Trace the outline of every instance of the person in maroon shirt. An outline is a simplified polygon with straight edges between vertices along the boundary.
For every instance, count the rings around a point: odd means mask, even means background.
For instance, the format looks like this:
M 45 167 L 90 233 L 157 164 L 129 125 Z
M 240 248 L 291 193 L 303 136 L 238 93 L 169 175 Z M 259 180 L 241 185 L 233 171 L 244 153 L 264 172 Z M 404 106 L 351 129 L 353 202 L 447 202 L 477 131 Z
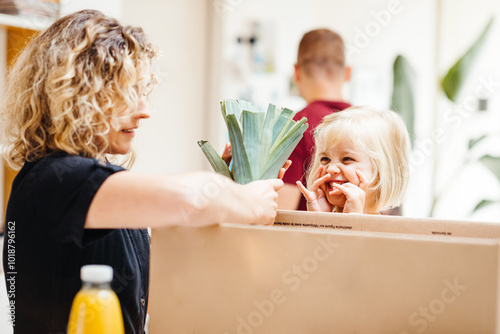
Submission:
M 305 177 L 309 163 L 314 152 L 314 131 L 316 127 L 326 115 L 348 108 L 350 104 L 344 101 L 342 95 L 342 84 L 350 78 L 350 68 L 345 66 L 344 44 L 342 38 L 336 33 L 327 29 L 318 29 L 306 33 L 300 41 L 297 60 L 295 65 L 294 80 L 300 94 L 308 104 L 303 110 L 296 114 L 295 120 L 299 120 L 303 117 L 307 117 L 309 126 L 303 137 L 289 158 L 292 162 L 283 179 L 285 185 L 279 192 L 278 208 L 292 210 L 307 210 L 305 200 L 295 182 L 299 180 L 305 185 Z

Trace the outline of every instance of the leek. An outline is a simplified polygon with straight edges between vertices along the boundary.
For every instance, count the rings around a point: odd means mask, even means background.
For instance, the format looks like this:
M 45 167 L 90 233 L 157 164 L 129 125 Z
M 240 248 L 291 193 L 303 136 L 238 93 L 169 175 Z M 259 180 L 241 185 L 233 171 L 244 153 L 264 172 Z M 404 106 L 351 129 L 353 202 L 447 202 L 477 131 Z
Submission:
M 223 160 L 208 141 L 199 141 L 198 143 L 211 165 L 216 172 L 226 176 L 241 184 L 245 184 L 255 180 L 274 178 L 278 176 L 280 170 L 301 139 L 308 126 L 304 117 L 298 122 L 292 120 L 296 113 L 286 108 L 278 108 L 270 103 L 267 112 L 262 112 L 255 106 L 249 102 L 241 100 L 228 99 L 221 102 L 221 111 L 227 126 L 232 147 L 233 161 L 231 172 Z

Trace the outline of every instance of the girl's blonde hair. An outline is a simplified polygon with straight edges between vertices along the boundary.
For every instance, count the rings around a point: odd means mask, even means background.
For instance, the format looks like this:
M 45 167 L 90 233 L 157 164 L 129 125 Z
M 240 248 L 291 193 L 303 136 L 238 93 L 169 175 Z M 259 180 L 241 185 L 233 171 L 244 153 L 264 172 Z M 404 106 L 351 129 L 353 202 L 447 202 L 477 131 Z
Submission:
M 125 110 L 136 111 L 142 92 L 138 86 L 138 81 L 145 72 L 145 67 L 157 53 L 155 48 L 150 44 L 141 28 L 120 25 L 118 21 L 95 10 L 84 10 L 61 18 L 28 44 L 11 68 L 7 78 L 3 109 L 1 114 L 4 127 L 4 156 L 8 164 L 15 169 L 19 169 L 28 161 L 35 161 L 56 151 L 63 151 L 72 154 L 104 160 L 109 145 L 107 135 L 112 127 L 118 129 L 118 122 L 121 115 Z M 132 154 L 128 154 L 128 160 L 132 159 Z
M 370 156 L 374 176 L 369 180 L 370 188 L 374 193 L 374 202 L 369 206 L 371 210 L 378 212 L 399 206 L 402 202 L 408 185 L 410 144 L 408 132 L 403 121 L 399 115 L 392 111 L 386 110 L 377 110 L 367 107 L 353 107 L 331 114 L 325 117 L 315 130 L 315 141 L 316 145 L 314 159 L 308 173 L 307 184 L 312 185 L 312 177 L 320 164 L 320 153 L 342 142 L 348 141 Z

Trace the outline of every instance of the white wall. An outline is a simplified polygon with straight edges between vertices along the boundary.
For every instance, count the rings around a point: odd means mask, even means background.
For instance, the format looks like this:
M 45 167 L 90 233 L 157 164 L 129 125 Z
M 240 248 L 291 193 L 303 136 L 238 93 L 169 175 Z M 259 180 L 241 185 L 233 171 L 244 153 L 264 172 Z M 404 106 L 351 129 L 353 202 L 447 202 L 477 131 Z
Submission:
M 120 19 L 122 16 L 123 12 L 122 0 L 61 0 L 60 3 L 61 4 L 60 11 L 61 16 L 77 11 L 84 9 L 96 9 L 101 11 L 107 15 Z
M 161 58 L 154 63 L 153 70 L 158 74 L 159 84 L 151 96 L 153 114 L 151 119 L 144 121 L 138 134 L 137 141 L 138 159 L 133 169 L 140 172 L 173 173 L 201 169 L 204 163 L 204 158 L 197 144 L 197 140 L 202 139 L 206 130 L 204 126 L 204 114 L 207 107 L 206 103 L 207 57 L 207 20 L 208 2 L 203 0 L 178 1 L 170 0 L 146 0 L 142 1 L 126 0 L 123 3 L 123 22 L 129 24 L 142 26 L 153 43 L 159 47 L 162 52 Z

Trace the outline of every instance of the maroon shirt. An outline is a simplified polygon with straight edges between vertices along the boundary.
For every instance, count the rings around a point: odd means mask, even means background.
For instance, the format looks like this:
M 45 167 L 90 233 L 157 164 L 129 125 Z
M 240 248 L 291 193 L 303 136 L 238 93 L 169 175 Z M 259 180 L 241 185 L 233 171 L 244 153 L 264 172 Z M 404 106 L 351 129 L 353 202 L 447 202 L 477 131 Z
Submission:
M 302 183 L 307 186 L 305 179 L 306 173 L 314 153 L 314 130 L 321 122 L 324 117 L 334 112 L 343 110 L 351 106 L 351 105 L 345 102 L 327 101 L 314 101 L 308 105 L 301 111 L 295 115 L 294 120 L 298 121 L 303 117 L 307 117 L 309 126 L 300 142 L 292 153 L 289 159 L 292 160 L 292 164 L 285 174 L 283 181 L 286 183 L 296 185 L 296 181 L 301 180 Z M 307 210 L 305 197 L 301 196 L 298 208 L 298 210 Z

